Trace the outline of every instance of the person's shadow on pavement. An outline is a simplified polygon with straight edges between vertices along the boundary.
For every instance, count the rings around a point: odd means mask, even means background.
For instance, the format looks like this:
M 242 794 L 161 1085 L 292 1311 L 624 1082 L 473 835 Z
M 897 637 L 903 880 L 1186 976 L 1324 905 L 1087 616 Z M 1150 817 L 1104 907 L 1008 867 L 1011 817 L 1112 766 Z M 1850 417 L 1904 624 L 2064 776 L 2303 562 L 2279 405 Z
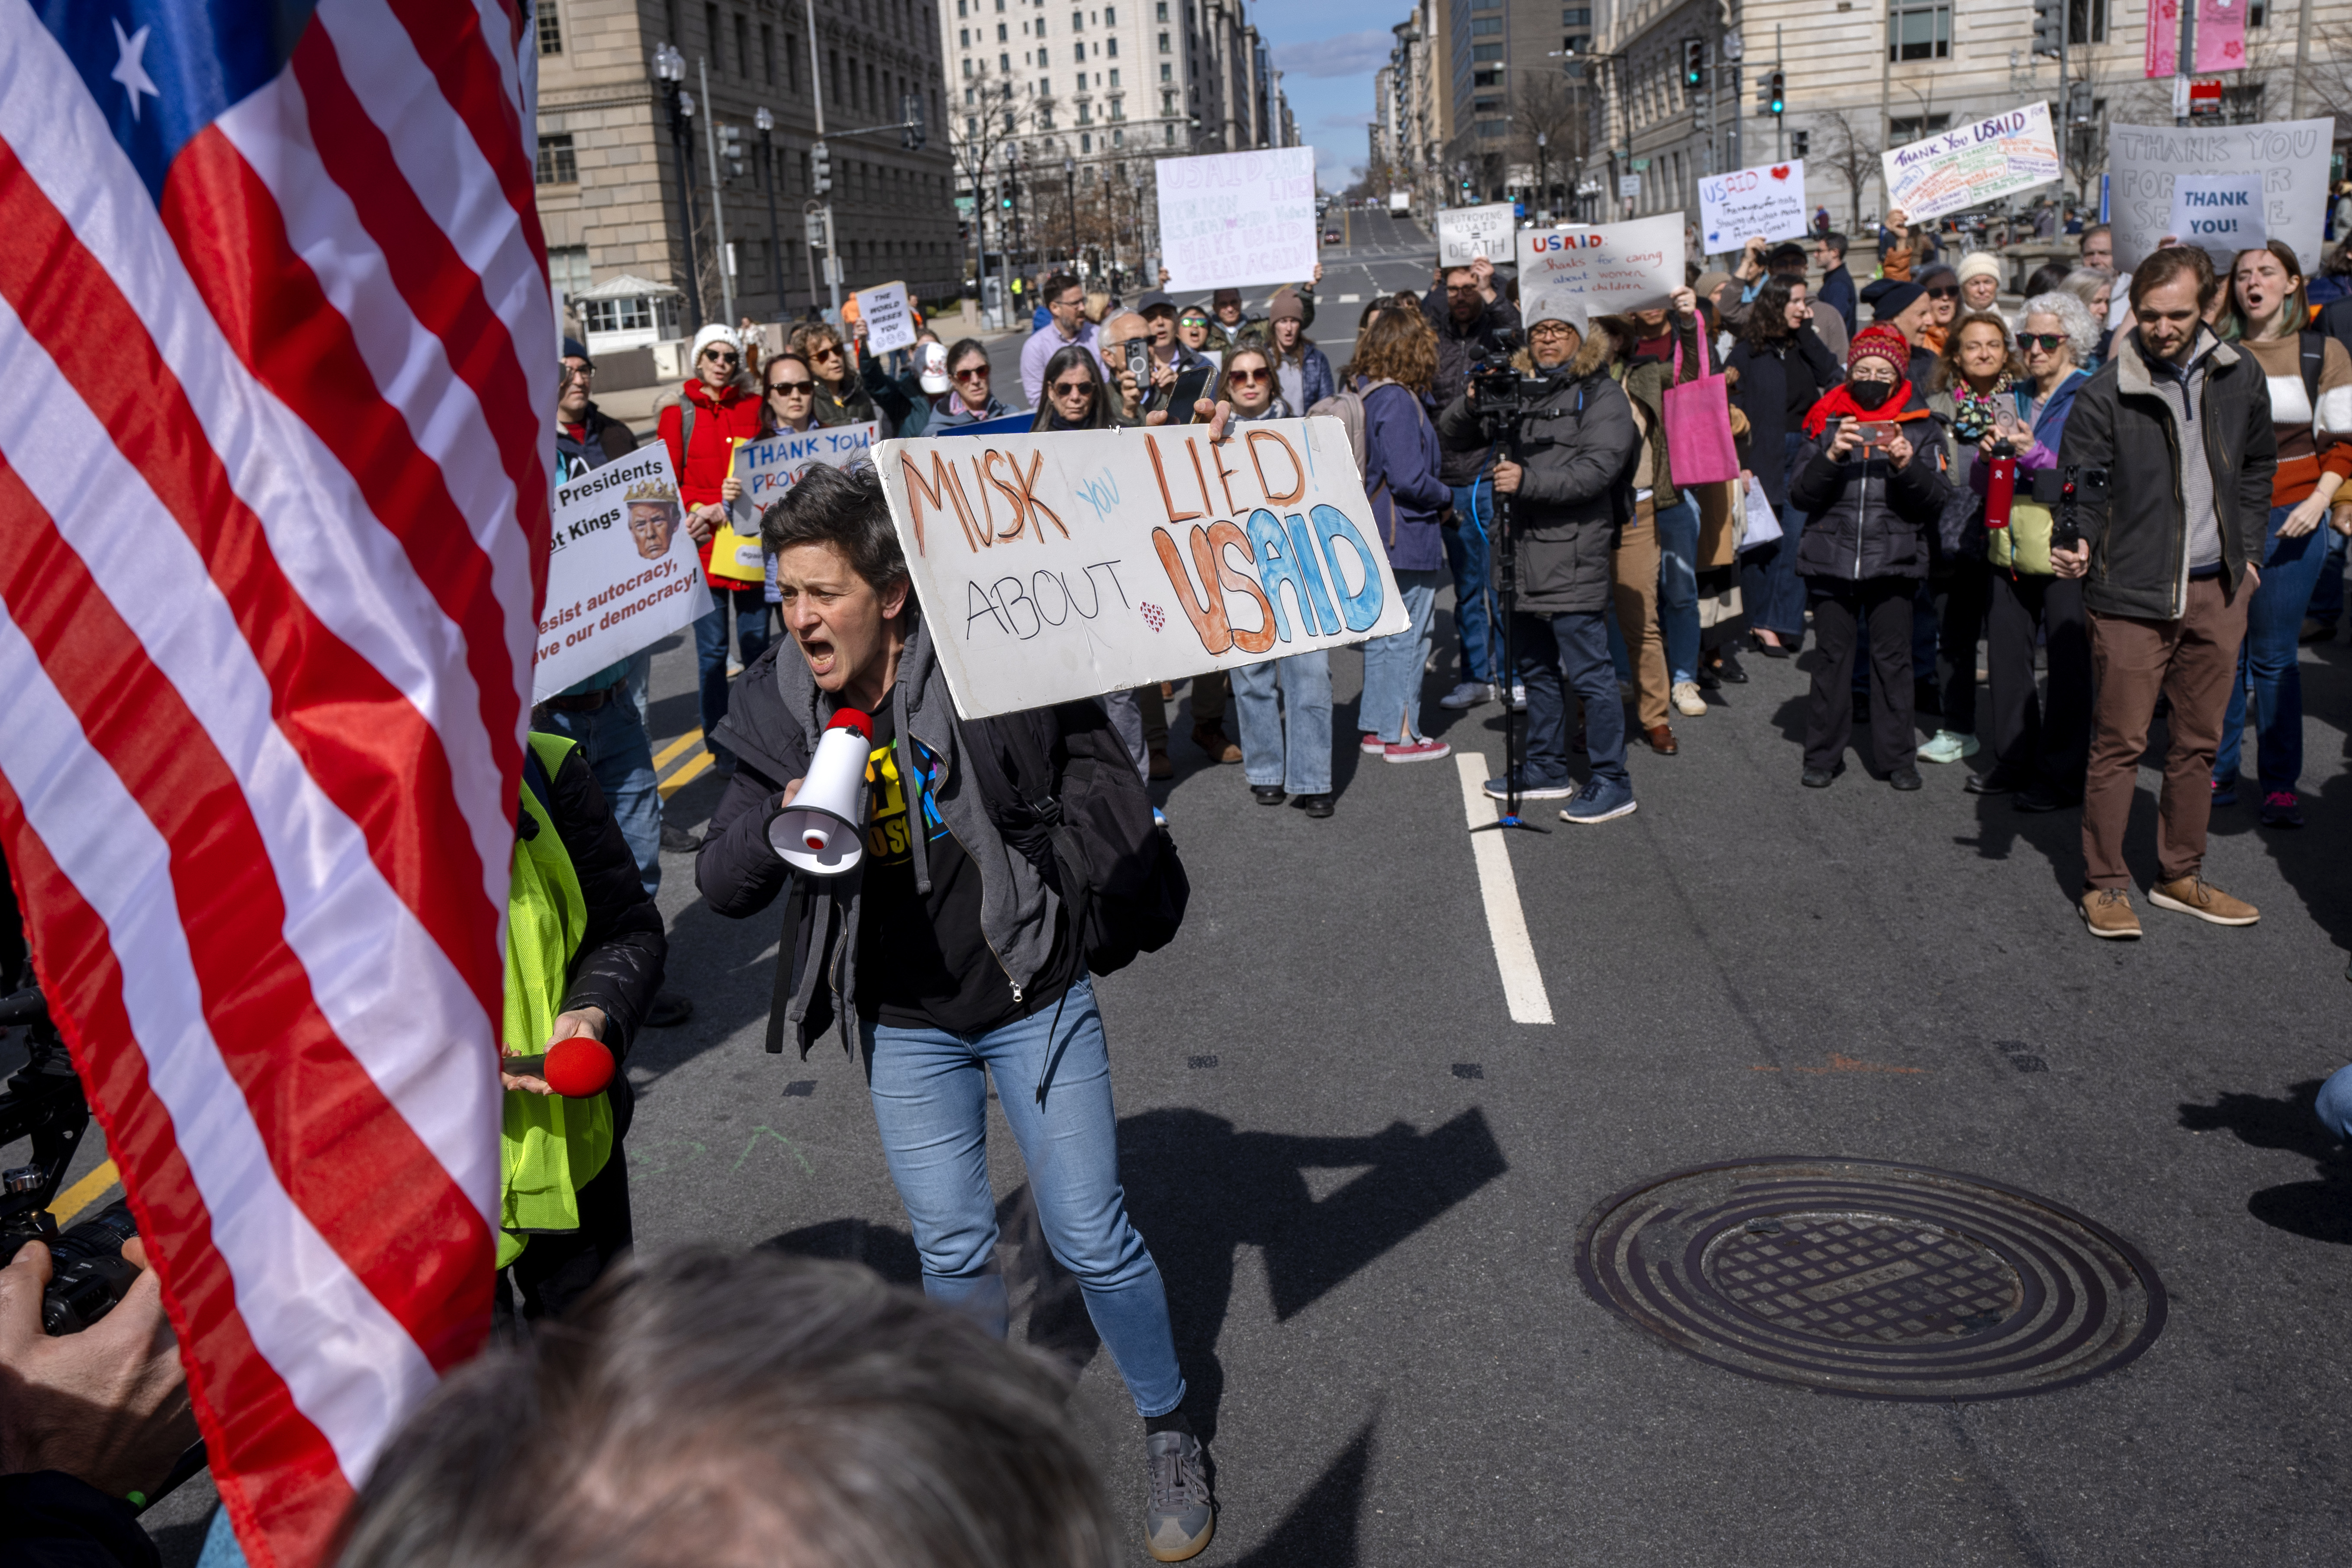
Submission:
M 2352 1246 L 2352 1156 L 2320 1122 L 2313 1108 L 2323 1080 L 2315 1079 L 2294 1083 L 2281 1098 L 2234 1092 L 2222 1093 L 2211 1105 L 2181 1104 L 2179 1125 L 2191 1131 L 2229 1131 L 2251 1147 L 2285 1151 L 2312 1160 L 2316 1179 L 2271 1186 L 2253 1193 L 2246 1203 L 2249 1214 L 2267 1226 L 2312 1240 Z

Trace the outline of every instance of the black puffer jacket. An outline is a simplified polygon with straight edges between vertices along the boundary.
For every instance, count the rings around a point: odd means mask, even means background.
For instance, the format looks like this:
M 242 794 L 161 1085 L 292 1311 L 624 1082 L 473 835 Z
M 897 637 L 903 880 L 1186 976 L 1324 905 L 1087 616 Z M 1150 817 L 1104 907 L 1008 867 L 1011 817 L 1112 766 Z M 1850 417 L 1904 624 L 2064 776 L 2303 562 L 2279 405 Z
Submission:
M 663 979 L 667 942 L 659 910 L 644 890 L 640 871 L 581 749 L 574 745 L 549 782 L 548 813 L 571 858 L 586 906 L 586 922 L 562 1006 L 567 1011 L 593 1005 L 609 1018 L 604 1042 L 622 1061 Z
M 1633 479 L 1638 465 L 1640 442 L 1628 396 L 1606 369 L 1612 341 L 1596 331 L 1534 403 L 1522 427 L 1524 475 L 1513 505 L 1514 538 L 1518 542 L 1518 609 L 1538 616 L 1600 612 L 1611 603 L 1612 555 L 1622 529 L 1634 510 Z M 1439 418 L 1440 441 L 1450 448 L 1485 451 L 1478 416 L 1465 397 L 1457 397 Z M 1521 355 L 1522 373 L 1531 373 L 1531 364 Z
M 1909 462 L 1898 471 L 1882 452 L 1860 447 L 1843 461 L 1828 456 L 1834 425 L 1801 446 L 1788 486 L 1790 501 L 1807 514 L 1799 546 L 1797 573 L 1803 577 L 1854 582 L 1875 577 L 1926 577 L 1930 563 L 1929 536 L 1948 500 L 1951 487 L 1941 471 L 1942 440 L 1932 418 L 1906 421 L 1902 429 L 1915 449 Z M 1911 408 L 1925 408 L 1915 394 Z

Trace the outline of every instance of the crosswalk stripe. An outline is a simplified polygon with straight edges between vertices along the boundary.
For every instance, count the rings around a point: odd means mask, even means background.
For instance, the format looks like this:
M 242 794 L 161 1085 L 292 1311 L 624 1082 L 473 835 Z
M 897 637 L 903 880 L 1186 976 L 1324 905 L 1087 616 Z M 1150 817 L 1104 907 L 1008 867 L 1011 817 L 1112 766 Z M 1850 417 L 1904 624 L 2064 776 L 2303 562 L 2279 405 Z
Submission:
M 1532 946 L 1503 833 L 1492 830 L 1470 835 L 1491 942 L 1496 952 L 1509 1017 L 1516 1023 L 1550 1025 L 1555 1021 Z M 1493 824 L 1498 816 L 1498 804 L 1483 793 L 1488 767 L 1480 752 L 1455 752 L 1467 819 L 1473 827 Z

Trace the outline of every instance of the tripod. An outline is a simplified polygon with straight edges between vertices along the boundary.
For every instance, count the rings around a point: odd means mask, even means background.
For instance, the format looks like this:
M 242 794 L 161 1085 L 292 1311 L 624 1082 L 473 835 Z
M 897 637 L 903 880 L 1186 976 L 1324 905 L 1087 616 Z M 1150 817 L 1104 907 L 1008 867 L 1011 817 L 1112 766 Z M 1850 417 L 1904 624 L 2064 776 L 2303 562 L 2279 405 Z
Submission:
M 1512 698 L 1517 682 L 1516 632 L 1517 567 L 1512 531 L 1512 497 L 1495 491 L 1496 521 L 1489 551 L 1496 581 L 1497 612 L 1503 621 L 1503 665 L 1498 684 L 1504 705 L 1506 752 L 1504 807 L 1493 823 L 1473 825 L 1471 832 L 1514 829 L 1547 834 L 1549 829 L 1520 816 L 1520 791 L 1524 761 L 1520 710 Z M 1480 389 L 1479 410 L 1482 426 L 1491 447 L 1501 443 L 1512 463 L 1522 463 L 1517 381 L 1513 375 L 1507 401 L 1497 405 L 1495 395 L 1501 377 L 1489 378 Z

